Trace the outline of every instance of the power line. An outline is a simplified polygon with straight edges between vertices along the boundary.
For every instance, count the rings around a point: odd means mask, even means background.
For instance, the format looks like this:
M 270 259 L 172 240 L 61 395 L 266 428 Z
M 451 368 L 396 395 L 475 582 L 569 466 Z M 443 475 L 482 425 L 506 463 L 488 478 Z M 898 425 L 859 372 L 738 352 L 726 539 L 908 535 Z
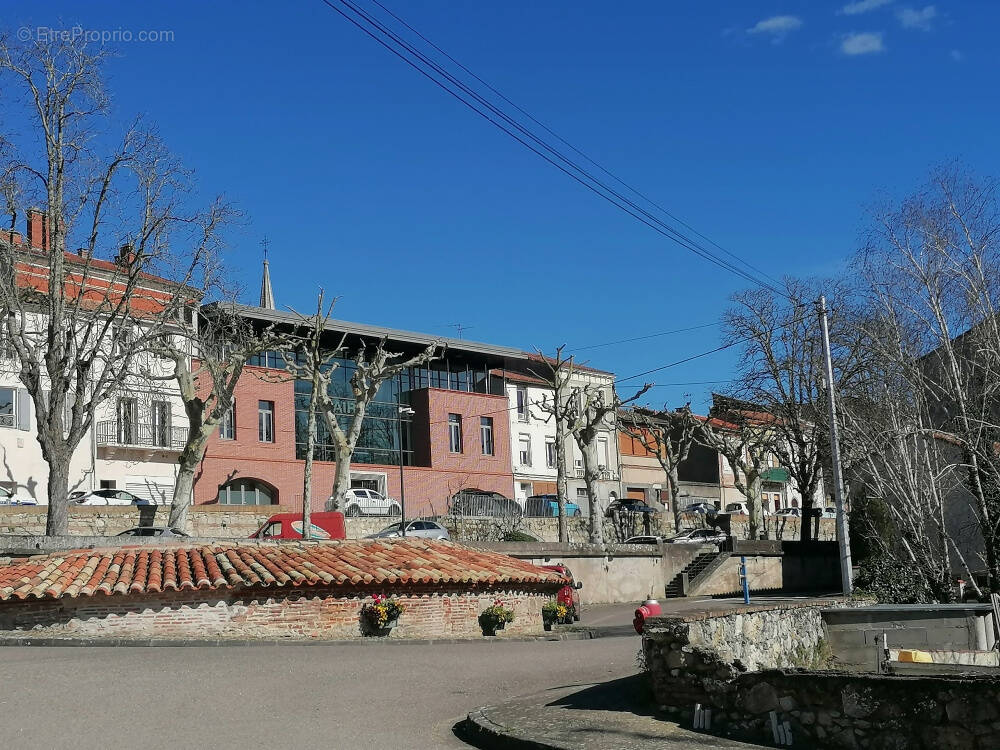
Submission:
M 579 347 L 576 347 L 573 351 L 581 351 L 591 349 L 644 340 L 664 336 L 697 330 L 716 326 L 722 324 L 724 321 L 714 321 L 714 322 L 678 329 L 612 341 Z
M 716 255 L 668 224 L 659 219 L 600 180 L 487 100 L 372 16 L 349 0 L 337 0 L 350 14 L 334 4 L 333 0 L 321 0 L 329 7 L 446 92 L 580 184 L 657 232 L 706 260 L 748 281 L 789 299 L 796 305 L 801 304 L 784 292 Z M 537 148 L 525 138 L 537 144 Z M 520 132 L 524 137 L 515 132 L 511 128 Z
M 370 0 L 376 5 L 398 22 L 512 107 L 613 180 L 650 204 L 721 251 L 753 270 L 778 284 L 782 282 L 731 252 L 684 221 L 633 186 L 621 179 L 580 149 L 568 141 L 509 98 L 492 85 L 425 36 L 378 0 Z

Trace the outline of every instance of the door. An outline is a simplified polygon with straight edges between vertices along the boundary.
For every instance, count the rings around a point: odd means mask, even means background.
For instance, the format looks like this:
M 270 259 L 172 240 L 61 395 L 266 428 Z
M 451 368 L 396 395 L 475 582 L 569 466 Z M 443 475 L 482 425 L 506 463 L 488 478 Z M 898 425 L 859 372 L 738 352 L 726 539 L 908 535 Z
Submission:
M 170 406 L 167 402 L 157 401 L 152 403 L 152 422 L 153 444 L 159 447 L 170 447 L 171 443 L 170 416 Z
M 130 397 L 120 398 L 118 402 L 118 443 L 125 445 L 135 445 L 137 436 L 137 399 Z

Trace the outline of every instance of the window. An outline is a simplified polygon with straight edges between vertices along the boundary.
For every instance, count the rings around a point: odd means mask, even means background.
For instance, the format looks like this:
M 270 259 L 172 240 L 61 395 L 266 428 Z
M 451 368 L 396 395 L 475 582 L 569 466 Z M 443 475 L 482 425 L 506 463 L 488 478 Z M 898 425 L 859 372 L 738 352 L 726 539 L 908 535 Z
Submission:
M 118 435 L 119 443 L 123 445 L 132 445 L 136 444 L 137 418 L 137 400 L 132 397 L 118 399 Z
M 451 453 L 462 453 L 462 420 L 460 415 L 456 414 L 449 414 L 448 420 L 449 434 L 449 448 Z
M 531 445 L 530 436 L 526 435 L 520 435 L 518 443 L 519 457 L 519 461 L 520 465 L 528 467 L 532 466 L 531 459 Z
M 547 438 L 545 443 L 546 465 L 549 468 L 557 468 L 557 453 L 555 440 Z
M 0 427 L 16 427 L 15 408 L 16 393 L 14 388 L 0 388 Z
M 228 505 L 269 505 L 275 502 L 273 491 L 267 485 L 252 479 L 242 479 L 233 481 L 220 488 L 218 499 L 219 504 Z
M 495 455 L 494 445 L 493 422 L 493 417 L 481 417 L 481 442 L 483 455 Z
M 609 468 L 609 450 L 608 439 L 605 437 L 599 437 L 597 443 L 598 463 L 601 471 Z
M 274 443 L 274 401 L 259 401 L 258 410 L 259 442 Z
M 519 386 L 516 390 L 516 399 L 518 420 L 524 422 L 528 422 L 528 402 L 527 389 Z
M 235 440 L 235 434 L 236 424 L 235 409 L 236 403 L 234 399 L 233 401 L 225 412 L 220 423 L 220 438 L 227 440 Z
M 163 401 L 153 401 L 151 407 L 152 425 L 153 439 L 154 445 L 161 447 L 168 447 L 171 445 L 170 412 L 170 403 Z
M 116 489 L 116 480 L 100 480 L 100 489 Z
M 576 490 L 576 496 L 578 500 L 582 499 L 586 500 L 588 496 L 587 495 L 587 491 L 586 487 L 578 487 Z

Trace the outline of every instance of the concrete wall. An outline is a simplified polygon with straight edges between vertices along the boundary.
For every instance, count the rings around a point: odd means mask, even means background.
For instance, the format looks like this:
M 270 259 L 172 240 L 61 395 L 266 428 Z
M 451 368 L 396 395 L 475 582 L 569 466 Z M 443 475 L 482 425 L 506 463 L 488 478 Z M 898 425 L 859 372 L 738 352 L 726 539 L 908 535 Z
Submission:
M 651 595 L 661 599 L 666 584 L 704 548 L 691 545 L 665 545 L 661 548 L 611 545 L 606 547 L 586 544 L 566 546 L 555 544 L 519 543 L 471 543 L 471 544 L 529 561 L 537 565 L 549 565 L 564 564 L 572 571 L 575 579 L 583 583 L 580 595 L 582 605 L 613 603 L 639 603 Z
M 692 593 L 701 596 L 717 596 L 742 593 L 742 585 L 739 572 L 740 560 L 739 556 L 731 556 L 703 582 L 699 581 L 697 587 Z M 750 591 L 780 591 L 782 587 L 782 558 L 773 556 L 746 556 L 747 575 Z
M 852 669 L 877 671 L 884 635 L 889 648 L 898 649 L 943 650 L 986 650 L 994 648 L 997 639 L 990 605 L 957 604 L 953 605 L 882 605 L 853 609 L 835 609 L 823 611 L 829 642 L 839 665 Z

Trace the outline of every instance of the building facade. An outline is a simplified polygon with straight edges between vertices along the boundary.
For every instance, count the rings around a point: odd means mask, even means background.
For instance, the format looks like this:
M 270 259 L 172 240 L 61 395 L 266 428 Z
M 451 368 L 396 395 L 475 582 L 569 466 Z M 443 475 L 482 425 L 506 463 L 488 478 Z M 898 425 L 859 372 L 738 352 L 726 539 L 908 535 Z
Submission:
M 524 361 L 512 363 L 512 369 L 504 373 L 510 418 L 510 436 L 515 500 L 522 505 L 530 495 L 555 494 L 557 475 L 556 452 L 556 427 L 554 419 L 541 405 L 553 402 L 553 389 L 535 374 L 544 366 L 535 355 L 523 354 Z M 596 445 L 596 460 L 599 472 L 597 495 L 604 506 L 621 497 L 618 442 L 614 419 L 598 434 Z M 584 473 L 583 455 L 573 435 L 568 435 L 565 441 L 569 500 L 578 504 L 585 516 L 590 512 Z M 568 388 L 589 386 L 605 389 L 607 399 L 614 398 L 614 374 L 577 366 L 569 381 Z
M 176 471 L 176 460 L 186 440 L 187 420 L 174 381 L 130 376 L 119 381 L 110 396 L 98 406 L 91 427 L 72 456 L 70 467 L 70 491 L 85 491 L 102 488 L 124 489 L 159 503 L 171 502 Z M 4 464 L 0 487 L 46 505 L 49 501 L 46 492 L 48 469 L 37 440 L 34 402 L 19 380 L 15 349 L 9 341 L 0 344 L 0 451 Z M 16 262 L 18 286 L 44 293 L 49 285 L 48 249 L 44 214 L 36 210 L 28 210 L 26 234 L 10 231 L 0 232 L 0 240 Z M 65 252 L 66 286 L 90 301 L 108 299 L 124 293 L 126 275 L 117 263 Z M 132 321 L 141 321 L 142 315 L 164 310 L 178 292 L 179 285 L 151 274 L 139 273 L 131 299 Z M 43 329 L 46 321 L 40 311 L 33 322 L 28 311 L 26 325 Z M 158 365 L 152 361 L 146 369 L 155 371 Z M 183 324 L 195 324 L 193 315 Z
M 405 500 L 407 516 L 446 514 L 452 496 L 462 491 L 478 490 L 513 496 L 508 408 L 503 378 L 494 374 L 522 356 L 518 350 L 456 339 L 441 339 L 443 355 L 425 366 L 410 368 L 397 379 L 385 382 L 368 408 L 351 464 L 351 487 L 374 490 L 397 501 Z M 235 389 L 233 411 L 209 444 L 195 487 L 195 503 L 300 505 L 302 501 L 309 382 L 290 380 L 279 354 L 268 351 L 251 360 Z M 438 339 L 432 336 L 341 321 L 329 321 L 325 335 L 333 348 L 345 335 L 348 349 L 363 341 L 370 347 L 384 339 L 388 350 L 412 356 Z M 322 510 L 332 488 L 335 466 L 333 446 L 321 419 L 317 431 L 311 492 L 313 509 Z M 354 364 L 349 358 L 339 360 L 329 390 L 342 406 L 345 423 L 354 405 L 349 386 Z M 240 314 L 257 326 L 293 327 L 301 324 L 300 317 L 260 307 L 240 307 Z

